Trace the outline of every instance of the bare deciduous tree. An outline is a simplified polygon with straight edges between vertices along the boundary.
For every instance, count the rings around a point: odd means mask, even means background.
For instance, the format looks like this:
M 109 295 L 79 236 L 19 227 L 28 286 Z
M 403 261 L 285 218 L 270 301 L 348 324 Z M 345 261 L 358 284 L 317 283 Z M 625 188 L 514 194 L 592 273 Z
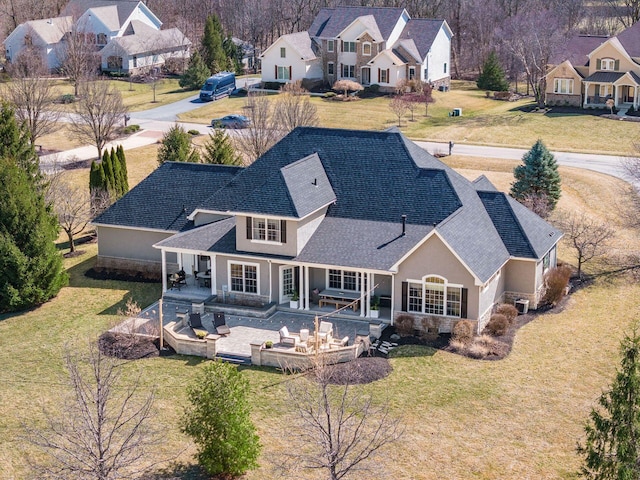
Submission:
M 74 84 L 74 94 L 77 98 L 79 94 L 80 86 L 96 74 L 100 65 L 100 61 L 97 51 L 95 34 L 92 33 L 90 26 L 86 25 L 81 21 L 74 26 L 69 33 L 64 36 L 62 41 L 56 47 L 56 56 L 61 66 L 61 72 Z
M 527 208 L 542 218 L 546 219 L 549 215 L 552 209 L 549 199 L 547 195 L 541 192 L 534 193 L 536 192 L 525 195 L 521 202 Z
M 282 89 L 281 95 L 275 100 L 273 121 L 277 127 L 288 132 L 299 126 L 315 126 L 319 123 L 316 106 L 311 103 L 308 91 L 302 87 L 301 81 L 297 81 L 286 84 Z
M 67 235 L 69 243 L 70 253 L 76 252 L 75 237 L 84 231 L 91 218 L 91 201 L 89 190 L 71 186 L 66 180 L 63 173 L 58 172 L 48 177 L 46 197 L 52 206 L 57 216 L 60 226 Z
M 398 119 L 398 127 L 400 127 L 402 118 L 406 113 L 409 109 L 408 102 L 402 95 L 396 95 L 392 97 L 389 103 L 389 109 L 395 114 Z
M 606 249 L 610 239 L 612 239 L 615 233 L 614 229 L 607 223 L 589 216 L 584 213 L 562 213 L 558 215 L 557 223 L 564 233 L 566 241 L 572 246 L 576 253 L 578 278 L 582 278 L 582 266 L 589 261 L 606 253 Z
M 279 130 L 274 127 L 273 116 L 273 106 L 267 95 L 256 93 L 250 93 L 247 97 L 245 103 L 245 108 L 251 117 L 251 121 L 250 125 L 234 138 L 236 148 L 252 162 L 262 155 L 287 133 L 283 130 Z
M 357 82 L 352 80 L 343 79 L 337 81 L 333 84 L 332 89 L 337 90 L 343 90 L 344 94 L 345 99 L 350 91 L 356 92 L 365 89 L 361 84 Z
M 132 380 L 128 378 L 126 383 L 119 381 L 123 363 L 103 355 L 93 342 L 89 348 L 87 359 L 67 351 L 65 358 L 65 364 L 69 378 L 69 392 L 55 411 L 45 409 L 46 425 L 42 427 L 25 426 L 26 440 L 44 453 L 44 457 L 30 456 L 26 459 L 39 478 L 62 479 L 91 479 L 108 480 L 120 478 L 132 478 L 150 469 L 153 465 L 147 460 L 159 441 L 158 433 L 151 424 L 155 390 L 142 389 L 141 377 Z
M 60 112 L 53 108 L 57 97 L 50 78 L 44 78 L 47 72 L 40 52 L 28 49 L 20 54 L 9 70 L 13 80 L 6 85 L 6 95 L 15 108 L 16 119 L 27 127 L 31 144 L 34 145 L 39 137 L 52 133 L 58 129 L 58 121 L 60 117 Z
M 291 450 L 288 461 L 283 465 L 285 472 L 292 475 L 297 475 L 297 469 L 323 470 L 329 479 L 338 480 L 372 468 L 370 462 L 384 447 L 395 441 L 404 433 L 399 420 L 391 417 L 387 403 L 378 407 L 371 397 L 358 390 L 349 383 L 333 386 L 335 371 L 331 366 L 323 364 L 323 357 L 319 356 L 311 373 L 290 383 L 288 389 L 289 404 L 302 425 L 293 431 L 292 437 L 297 444 L 297 448 Z M 380 464 L 375 464 L 376 475 L 367 475 L 372 478 L 379 476 Z
M 80 88 L 80 100 L 74 104 L 74 114 L 71 119 L 70 129 L 78 140 L 96 146 L 98 153 L 98 158 L 101 158 L 103 148 L 115 135 L 118 125 L 124 121 L 124 117 L 127 112 L 120 93 L 106 81 L 94 81 L 83 83 Z

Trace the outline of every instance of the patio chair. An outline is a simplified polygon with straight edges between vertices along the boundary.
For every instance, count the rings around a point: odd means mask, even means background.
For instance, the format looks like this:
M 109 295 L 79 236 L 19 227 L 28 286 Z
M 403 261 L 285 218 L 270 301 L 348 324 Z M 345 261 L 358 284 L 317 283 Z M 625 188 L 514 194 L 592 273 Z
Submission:
M 298 338 L 297 337 L 290 334 L 287 327 L 283 326 L 279 331 L 280 337 L 280 344 L 284 345 L 288 345 L 294 347 L 296 346 L 298 342 Z
M 203 329 L 203 327 L 200 313 L 191 313 L 189 317 L 189 326 L 193 329 Z
M 333 334 L 333 326 L 331 322 L 321 321 L 318 331 L 318 336 L 325 344 L 331 341 Z
M 220 335 L 229 335 L 231 332 L 229 328 L 226 324 L 225 313 L 223 312 L 214 312 L 214 319 L 213 323 L 217 333 Z

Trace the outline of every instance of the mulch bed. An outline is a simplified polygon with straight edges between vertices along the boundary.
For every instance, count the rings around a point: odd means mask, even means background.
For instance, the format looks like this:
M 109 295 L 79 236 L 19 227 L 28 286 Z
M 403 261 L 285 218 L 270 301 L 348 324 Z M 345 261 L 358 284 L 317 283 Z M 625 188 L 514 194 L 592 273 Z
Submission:
M 329 382 L 336 385 L 342 385 L 365 384 L 384 378 L 390 374 L 392 369 L 388 359 L 380 357 L 361 357 L 357 359 L 349 362 L 326 366 L 324 367 L 328 372 L 329 378 Z
M 98 345 L 102 354 L 112 357 L 129 360 L 134 360 L 159 356 L 159 347 L 158 342 L 150 339 L 133 335 L 109 332 L 105 332 L 98 338 Z
M 108 271 L 102 269 L 92 268 L 85 272 L 85 276 L 97 280 L 110 280 L 130 282 L 151 283 L 159 283 L 158 278 L 148 278 L 139 272 L 134 275 L 132 274 Z

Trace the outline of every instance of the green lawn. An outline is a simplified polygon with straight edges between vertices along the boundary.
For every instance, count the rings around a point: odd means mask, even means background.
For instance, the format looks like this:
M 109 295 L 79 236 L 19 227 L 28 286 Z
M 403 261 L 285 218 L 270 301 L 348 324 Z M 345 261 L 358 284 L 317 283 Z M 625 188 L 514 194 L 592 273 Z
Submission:
M 522 478 L 573 479 L 580 462 L 573 450 L 583 433 L 582 427 L 599 393 L 609 384 L 616 366 L 619 340 L 636 316 L 640 286 L 635 282 L 603 277 L 590 287 L 576 292 L 563 312 L 542 315 L 519 331 L 511 355 L 503 361 L 480 362 L 439 351 L 412 347 L 391 360 L 393 371 L 389 378 L 358 388 L 374 395 L 377 402 L 389 402 L 393 415 L 400 417 L 407 430 L 402 440 L 386 453 L 377 468 L 385 467 L 391 479 L 471 479 Z M 33 456 L 34 452 L 20 440 L 21 422 L 42 422 L 40 405 L 57 406 L 63 386 L 62 355 L 67 344 L 80 349 L 119 319 L 116 314 L 130 296 L 145 307 L 160 296 L 160 285 L 92 280 L 83 275 L 95 262 L 96 245 L 81 245 L 86 255 L 64 261 L 72 279 L 55 300 L 28 312 L 0 318 L 0 478 L 26 479 L 27 473 L 22 453 Z M 185 400 L 184 387 L 204 362 L 199 358 L 176 356 L 131 362 L 124 369 L 125 378 L 141 371 L 145 386 L 158 386 L 157 407 L 164 437 L 154 456 L 161 460 L 181 451 L 178 461 L 191 466 L 195 448 L 179 431 L 179 420 Z M 246 475 L 246 480 L 275 478 L 274 464 L 290 450 L 290 438 L 297 427 L 297 419 L 290 416 L 286 396 L 286 383 L 296 379 L 270 369 L 244 368 L 252 388 L 253 415 L 264 447 L 259 470 Z M 617 247 L 638 245 L 638 238 L 622 228 L 613 204 L 620 181 L 590 172 L 562 168 L 563 186 L 562 208 L 584 208 L 615 223 L 619 232 Z M 513 162 L 455 157 L 446 159 L 470 179 L 483 172 L 502 189 L 510 182 Z M 127 157 L 136 183 L 154 164 L 154 146 L 128 152 Z M 570 252 L 563 247 L 560 256 L 571 261 Z M 81 170 L 72 172 L 82 182 L 86 173 Z M 315 479 L 323 476 L 310 474 L 304 478 Z
M 532 103 L 529 99 L 512 102 L 505 102 L 489 99 L 470 82 L 459 82 L 455 81 L 450 92 L 434 92 L 435 103 L 430 105 L 427 118 L 422 107 L 415 110 L 413 122 L 408 114 L 403 118 L 401 128 L 411 139 L 505 146 L 529 148 L 541 137 L 550 148 L 565 151 L 594 152 L 612 154 L 629 155 L 640 136 L 637 123 L 616 121 L 590 115 L 526 113 L 519 108 Z M 329 127 L 379 130 L 397 125 L 397 118 L 388 108 L 389 98 L 383 97 L 342 103 L 313 96 L 312 101 L 317 108 L 321 126 Z M 244 98 L 230 98 L 214 102 L 196 110 L 180 115 L 180 120 L 199 123 L 209 123 L 212 118 L 232 113 L 243 113 Z M 462 108 L 463 117 L 449 117 L 452 108 Z

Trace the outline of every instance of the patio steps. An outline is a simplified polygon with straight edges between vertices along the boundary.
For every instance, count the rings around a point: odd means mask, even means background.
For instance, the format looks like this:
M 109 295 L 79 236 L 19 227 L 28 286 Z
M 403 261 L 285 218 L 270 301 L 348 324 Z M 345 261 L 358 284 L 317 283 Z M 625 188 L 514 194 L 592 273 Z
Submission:
M 251 357 L 231 354 L 225 353 L 218 353 L 215 357 L 225 362 L 232 363 L 240 365 L 251 365 Z

